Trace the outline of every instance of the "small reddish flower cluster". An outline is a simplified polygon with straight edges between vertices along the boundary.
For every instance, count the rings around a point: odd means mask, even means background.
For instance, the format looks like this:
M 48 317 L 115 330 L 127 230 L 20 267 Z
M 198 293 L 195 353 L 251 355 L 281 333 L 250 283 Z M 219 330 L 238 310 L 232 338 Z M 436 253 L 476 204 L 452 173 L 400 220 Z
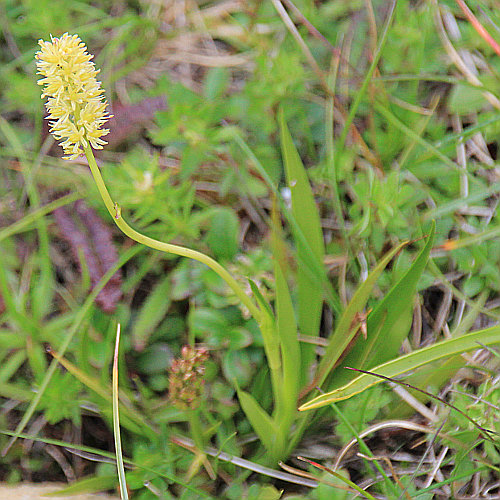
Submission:
M 203 392 L 204 382 L 203 377 L 205 370 L 204 364 L 208 357 L 208 351 L 204 348 L 198 348 L 186 345 L 181 349 L 181 357 L 174 360 L 171 366 L 169 380 L 169 398 L 175 406 L 181 409 L 193 409 L 197 407 Z

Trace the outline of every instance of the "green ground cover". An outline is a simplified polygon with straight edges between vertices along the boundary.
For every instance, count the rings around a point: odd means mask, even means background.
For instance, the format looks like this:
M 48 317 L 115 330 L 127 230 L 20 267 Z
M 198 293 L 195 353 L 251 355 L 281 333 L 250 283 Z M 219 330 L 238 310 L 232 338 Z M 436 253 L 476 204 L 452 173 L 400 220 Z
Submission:
M 121 490 L 122 498 L 137 498 L 318 499 L 371 498 L 494 498 L 498 493 L 499 425 L 500 251 L 498 136 L 500 129 L 500 18 L 492 0 L 465 5 L 458 1 L 386 1 L 234 0 L 178 2 L 0 0 L 0 403 L 0 481 L 68 481 L 68 492 Z M 91 157 L 67 161 L 49 132 L 34 60 L 38 40 L 77 32 L 93 55 L 110 107 L 108 146 Z M 170 245 L 166 254 L 133 241 L 122 232 L 125 219 L 137 232 Z M 102 177 L 116 207 L 107 210 L 89 170 Z M 124 469 L 114 448 L 120 426 Z M 115 355 L 117 324 L 122 329 L 119 353 Z

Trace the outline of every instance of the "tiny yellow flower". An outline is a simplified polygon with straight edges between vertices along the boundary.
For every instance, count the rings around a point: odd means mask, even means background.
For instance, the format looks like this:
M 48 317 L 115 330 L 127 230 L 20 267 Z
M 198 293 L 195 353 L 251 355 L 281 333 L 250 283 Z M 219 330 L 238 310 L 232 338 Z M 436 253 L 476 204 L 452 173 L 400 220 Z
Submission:
M 98 73 L 92 60 L 93 55 L 87 53 L 87 48 L 78 36 L 65 33 L 59 38 L 51 37 L 51 42 L 39 40 L 40 50 L 35 55 L 38 73 L 43 76 L 37 83 L 45 86 L 41 98 L 48 97 L 46 107 L 49 113 L 51 132 L 57 140 L 63 140 L 59 143 L 63 148 L 66 155 L 63 159 L 75 159 L 82 153 L 82 149 L 90 145 L 95 149 L 102 149 L 102 145 L 107 143 L 101 138 L 109 133 L 108 129 L 101 128 L 111 116 L 106 111 L 107 102 L 104 98 L 100 82 L 95 79 Z

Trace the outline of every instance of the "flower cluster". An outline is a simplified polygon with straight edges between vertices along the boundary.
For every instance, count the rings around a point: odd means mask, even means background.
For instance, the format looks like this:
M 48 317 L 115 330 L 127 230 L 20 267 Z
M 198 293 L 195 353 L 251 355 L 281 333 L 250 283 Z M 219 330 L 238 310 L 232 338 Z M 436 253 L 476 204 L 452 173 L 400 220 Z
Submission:
M 41 50 L 36 53 L 35 57 L 37 61 L 37 72 L 43 76 L 37 83 L 45 86 L 41 98 L 48 97 L 46 105 L 48 111 L 52 134 L 58 139 L 66 154 L 65 159 L 75 159 L 89 143 L 94 149 L 102 149 L 102 145 L 107 143 L 101 138 L 110 131 L 101 127 L 110 117 L 106 111 L 107 103 L 103 96 L 104 92 L 96 78 L 98 71 L 91 60 L 94 56 L 87 53 L 87 48 L 78 36 L 65 33 L 59 38 L 51 37 L 51 42 L 39 40 Z
M 196 348 L 188 345 L 184 345 L 181 351 L 181 357 L 174 360 L 171 366 L 169 380 L 169 398 L 175 406 L 181 409 L 194 409 L 199 405 L 200 399 L 203 394 L 204 381 L 203 377 L 205 370 L 204 364 L 208 357 L 208 351 L 204 348 Z

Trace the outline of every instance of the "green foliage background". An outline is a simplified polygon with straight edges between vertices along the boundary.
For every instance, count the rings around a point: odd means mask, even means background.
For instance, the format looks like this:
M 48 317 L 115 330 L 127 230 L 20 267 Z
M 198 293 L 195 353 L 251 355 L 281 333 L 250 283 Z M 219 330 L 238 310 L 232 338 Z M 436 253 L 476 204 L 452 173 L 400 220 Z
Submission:
M 207 495 L 229 498 L 279 498 L 278 488 L 224 460 L 209 459 L 219 478 L 213 481 L 202 460 L 171 440 L 177 434 L 194 437 L 192 416 L 175 408 L 168 399 L 168 368 L 185 343 L 204 343 L 211 351 L 206 368 L 206 394 L 197 413 L 202 444 L 263 464 L 267 459 L 236 393 L 249 394 L 270 415 L 274 407 L 270 373 L 258 327 L 219 277 L 201 264 L 136 248 L 114 229 L 84 164 L 69 164 L 48 153 L 52 139 L 42 132 L 43 111 L 33 58 L 39 38 L 77 32 L 95 56 L 109 102 L 127 106 L 165 95 L 168 105 L 98 157 L 106 183 L 133 225 L 152 237 L 195 248 L 220 260 L 249 289 L 247 278 L 256 283 L 265 300 L 282 309 L 282 331 L 298 326 L 302 335 L 330 337 L 346 305 L 388 251 L 407 239 L 412 241 L 383 269 L 365 304 L 365 312 L 376 308 L 415 262 L 435 219 L 436 231 L 429 263 L 402 293 L 418 292 L 413 313 L 414 327 L 404 346 L 406 352 L 497 323 L 499 316 L 500 259 L 498 201 L 500 187 L 497 157 L 500 114 L 485 92 L 497 98 L 499 91 L 499 58 L 473 28 L 453 1 L 439 3 L 441 16 L 456 22 L 461 36 L 451 42 L 475 63 L 479 85 L 469 83 L 445 51 L 435 2 L 399 1 L 379 62 L 365 92 L 360 94 L 388 14 L 387 1 L 353 2 L 298 0 L 294 3 L 304 17 L 327 39 L 327 44 L 291 9 L 287 9 L 318 68 L 320 75 L 277 13 L 273 1 L 198 2 L 180 13 L 177 3 L 40 0 L 0 0 L 0 297 L 0 362 L 1 429 L 15 429 L 43 379 L 50 361 L 45 349 L 47 343 L 57 352 L 74 329 L 75 334 L 65 355 L 79 373 L 57 369 L 26 431 L 40 422 L 39 435 L 108 450 L 111 436 L 110 369 L 117 321 L 123 328 L 120 382 L 125 408 L 122 415 L 124 453 L 140 467 L 127 472 L 128 486 L 140 498 L 190 498 Z M 64 193 L 88 203 L 109 226 L 124 267 L 123 298 L 112 316 L 88 302 L 89 272 L 77 273 L 49 211 L 42 216 L 39 210 Z M 326 442 L 332 454 L 376 418 L 409 418 L 413 410 L 380 385 L 348 402 L 318 413 L 306 424 L 302 445 L 308 452 L 314 442 Z M 470 475 L 452 482 L 454 493 L 468 484 L 478 457 L 485 463 L 479 471 L 483 482 L 498 474 L 488 466 L 498 462 L 498 450 L 493 444 L 467 449 L 481 435 L 452 411 L 443 431 L 455 433 L 447 477 Z M 487 403 L 450 391 L 448 399 L 495 430 L 499 416 L 485 412 L 489 402 L 498 405 L 497 357 L 474 357 L 478 369 L 453 379 L 454 389 L 484 397 Z M 323 285 L 307 274 L 308 251 L 292 222 L 304 228 L 314 212 L 295 209 L 292 198 L 305 200 L 307 193 L 293 194 L 294 178 L 284 164 L 286 139 L 304 165 L 323 234 L 304 234 L 325 276 Z M 26 478 L 66 479 L 57 463 L 35 454 L 27 465 L 22 463 L 23 443 L 19 440 L 1 462 L 0 479 L 13 482 Z M 452 378 L 466 362 L 457 355 L 438 371 L 435 365 L 412 376 L 412 383 L 428 390 L 449 390 Z M 84 490 L 105 490 L 116 486 L 116 473 L 109 463 L 83 467 L 69 456 Z M 499 15 L 493 1 L 470 6 L 495 38 Z M 324 484 L 315 490 L 289 489 L 298 498 L 348 498 L 340 491 Z M 412 499 L 422 484 L 406 471 L 400 476 Z M 359 95 L 363 95 L 352 121 L 357 134 L 344 132 L 344 124 Z M 301 358 L 314 362 L 316 349 L 301 343 Z M 393 481 L 382 481 L 373 491 L 390 496 Z M 369 477 L 371 467 L 365 463 L 353 467 L 359 477 Z M 289 289 L 291 302 L 281 305 L 275 297 Z M 274 197 L 283 201 L 272 222 Z M 351 426 L 336 414 L 339 407 Z M 310 374 L 300 373 L 302 387 Z M 272 255 L 280 254 L 278 269 Z M 400 344 L 387 347 L 399 353 Z

